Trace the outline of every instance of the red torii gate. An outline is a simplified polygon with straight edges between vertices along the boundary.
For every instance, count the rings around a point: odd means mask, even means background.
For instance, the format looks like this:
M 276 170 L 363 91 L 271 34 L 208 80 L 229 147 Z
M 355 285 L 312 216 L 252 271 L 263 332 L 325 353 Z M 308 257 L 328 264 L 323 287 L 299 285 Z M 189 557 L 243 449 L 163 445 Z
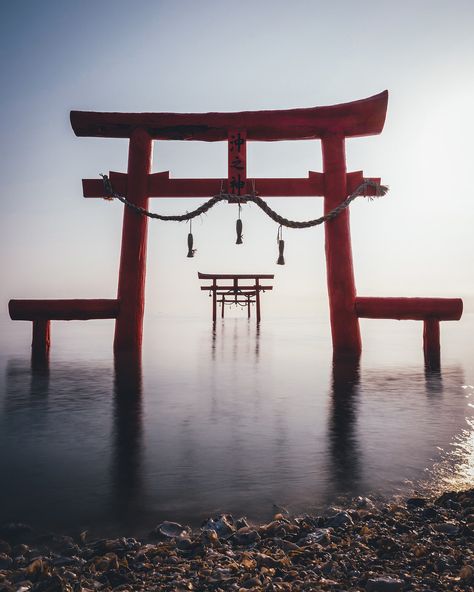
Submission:
M 221 303 L 221 317 L 224 318 L 225 304 L 233 304 L 247 307 L 248 318 L 250 318 L 250 305 L 256 303 L 256 319 L 257 325 L 260 323 L 261 317 L 260 292 L 270 291 L 273 290 L 273 286 L 260 284 L 260 280 L 266 280 L 275 278 L 273 274 L 207 274 L 198 272 L 198 278 L 201 280 L 210 280 L 213 282 L 209 285 L 201 286 L 201 291 L 208 291 L 212 298 L 212 319 L 214 324 L 216 323 L 217 309 L 217 303 Z M 239 284 L 240 281 L 246 281 L 246 284 Z M 225 280 L 227 283 L 218 283 Z M 249 280 L 255 282 L 249 284 Z
M 324 196 L 324 213 L 329 212 L 362 182 L 362 172 L 346 173 L 345 138 L 381 133 L 385 120 L 388 91 L 366 99 L 333 106 L 302 109 L 232 113 L 182 114 L 166 113 L 103 113 L 71 111 L 71 124 L 77 136 L 129 138 L 128 175 L 110 172 L 110 179 L 116 191 L 127 196 L 128 201 L 148 209 L 148 197 L 211 197 L 223 190 L 238 196 L 255 188 L 261 197 L 294 196 Z M 354 306 L 356 294 L 353 269 L 348 210 L 325 225 L 327 274 L 334 351 L 357 353 L 362 350 L 358 318 Z M 116 322 L 114 346 L 116 350 L 133 349 L 141 346 L 143 320 L 147 222 L 145 217 L 125 208 L 124 215 L 118 294 L 121 309 Z M 323 173 L 310 172 L 306 179 L 246 179 L 246 141 L 321 139 L 323 155 Z M 152 140 L 228 141 L 228 179 L 170 179 L 169 172 L 151 173 Z M 104 197 L 102 180 L 84 179 L 84 197 Z
M 385 91 L 366 99 L 332 106 L 301 109 L 229 113 L 183 114 L 169 113 L 110 113 L 71 111 L 71 123 L 76 136 L 120 138 L 129 138 L 128 174 L 110 172 L 110 178 L 115 190 L 135 205 L 148 209 L 149 197 L 208 198 L 223 192 L 234 195 L 237 202 L 246 193 L 256 192 L 260 197 L 324 196 L 324 214 L 331 211 L 363 182 L 362 171 L 346 172 L 345 138 L 379 134 L 383 130 L 389 93 Z M 406 318 L 423 320 L 425 355 L 439 356 L 439 321 L 459 319 L 462 313 L 461 299 L 361 298 L 356 297 L 350 236 L 349 213 L 347 208 L 336 218 L 325 224 L 325 247 L 332 340 L 335 354 L 358 355 L 362 349 L 358 317 L 381 318 Z M 148 218 L 126 207 L 124 213 L 117 300 L 25 301 L 10 301 L 11 318 L 33 320 L 37 344 L 41 349 L 49 344 L 49 319 L 116 318 L 114 352 L 136 351 L 141 349 L 144 307 L 147 231 Z M 306 178 L 248 179 L 246 172 L 246 141 L 304 140 L 321 139 L 324 172 L 310 172 Z M 168 171 L 151 174 L 152 140 L 228 141 L 228 179 L 172 179 Z M 83 179 L 84 197 L 106 197 L 103 182 L 98 179 Z

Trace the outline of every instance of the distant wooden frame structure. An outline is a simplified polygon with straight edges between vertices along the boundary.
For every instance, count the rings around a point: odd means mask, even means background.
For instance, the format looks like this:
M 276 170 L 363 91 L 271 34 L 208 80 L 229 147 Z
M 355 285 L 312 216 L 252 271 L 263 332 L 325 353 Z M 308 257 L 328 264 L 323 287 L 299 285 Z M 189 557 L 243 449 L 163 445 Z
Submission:
M 149 198 L 210 198 L 222 193 L 227 194 L 231 203 L 245 201 L 245 194 L 255 193 L 262 197 L 323 197 L 325 215 L 340 205 L 365 180 L 362 171 L 346 171 L 345 143 L 348 138 L 381 134 L 385 121 L 388 98 L 388 90 L 364 99 L 335 105 L 300 109 L 222 113 L 129 113 L 70 111 L 70 121 L 75 134 L 82 137 L 125 138 L 129 140 L 127 173 L 110 172 L 109 177 L 116 192 L 123 195 L 135 206 L 148 210 Z M 359 318 L 422 319 L 425 360 L 434 366 L 439 364 L 439 321 L 460 319 L 463 307 L 462 299 L 406 298 L 362 298 L 356 295 L 348 208 L 324 225 L 327 285 L 333 350 L 335 355 L 359 356 L 362 349 Z M 148 218 L 125 206 L 123 218 L 121 251 L 117 295 L 115 300 L 10 300 L 9 307 L 11 319 L 33 320 L 33 347 L 46 352 L 50 342 L 50 320 L 65 320 L 95 318 L 115 318 L 114 353 L 140 351 L 142 343 L 145 291 L 147 236 Z M 152 173 L 153 140 L 171 140 L 217 142 L 228 142 L 228 178 L 173 179 L 167 171 Z M 247 178 L 247 141 L 270 142 L 284 140 L 321 140 L 323 172 L 310 171 L 304 178 Z M 87 198 L 105 198 L 107 192 L 101 179 L 83 179 L 83 195 Z M 375 195 L 375 188 L 367 188 L 366 195 Z M 380 178 L 369 178 L 379 184 Z
M 201 286 L 201 291 L 208 291 L 212 297 L 212 320 L 214 325 L 216 323 L 217 313 L 217 304 L 221 305 L 221 318 L 225 318 L 225 305 L 235 305 L 247 308 L 247 317 L 251 318 L 251 304 L 256 304 L 256 323 L 259 324 L 261 320 L 261 310 L 260 293 L 273 289 L 273 285 L 262 285 L 259 281 L 274 279 L 274 274 L 205 274 L 198 271 L 198 278 L 201 280 L 210 280 L 212 284 Z M 254 281 L 253 284 L 246 283 L 242 285 L 240 281 Z M 225 281 L 226 283 L 220 285 L 219 281 Z

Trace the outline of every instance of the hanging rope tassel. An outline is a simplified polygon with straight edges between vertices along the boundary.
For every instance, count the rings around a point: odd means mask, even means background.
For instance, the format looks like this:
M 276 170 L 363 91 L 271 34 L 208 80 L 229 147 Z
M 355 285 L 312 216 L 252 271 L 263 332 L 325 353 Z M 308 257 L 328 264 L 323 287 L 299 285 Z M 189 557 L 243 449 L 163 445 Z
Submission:
M 279 252 L 279 256 L 277 262 L 278 265 L 285 265 L 284 254 L 284 249 L 285 243 L 283 239 L 282 238 L 282 225 L 280 225 L 278 230 L 277 237 L 278 246 Z
M 192 220 L 190 220 L 189 231 L 187 239 L 188 250 L 187 257 L 189 258 L 193 258 L 195 253 L 197 249 L 193 249 L 193 243 L 192 224 Z
M 237 237 L 236 244 L 242 244 L 243 242 L 243 237 L 242 233 L 243 229 L 243 226 L 241 218 L 241 206 L 239 202 L 239 217 L 236 222 L 236 229 Z

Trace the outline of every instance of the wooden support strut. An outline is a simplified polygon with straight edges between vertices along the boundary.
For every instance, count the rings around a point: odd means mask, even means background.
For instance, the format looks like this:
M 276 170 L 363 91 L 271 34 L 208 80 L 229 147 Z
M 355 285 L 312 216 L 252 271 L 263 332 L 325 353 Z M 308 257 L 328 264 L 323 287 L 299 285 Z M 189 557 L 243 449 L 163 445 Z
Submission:
M 118 300 L 106 299 L 90 299 L 22 300 L 16 299 L 9 301 L 9 312 L 11 320 L 21 320 L 32 321 L 33 325 L 32 348 L 32 353 L 35 358 L 46 358 L 49 351 L 51 340 L 51 320 L 77 320 L 117 318 L 119 310 Z
M 425 361 L 426 365 L 432 368 L 439 368 L 440 364 L 440 322 L 438 319 L 430 318 L 424 320 L 423 327 L 423 348 Z
M 430 368 L 440 368 L 440 321 L 460 320 L 463 310 L 463 301 L 458 298 L 405 298 L 357 297 L 355 304 L 356 315 L 360 318 L 410 320 L 423 320 L 423 347 L 425 362 Z
M 50 320 L 39 319 L 33 321 L 32 342 L 32 353 L 35 355 L 42 355 L 46 354 L 49 350 L 50 346 Z

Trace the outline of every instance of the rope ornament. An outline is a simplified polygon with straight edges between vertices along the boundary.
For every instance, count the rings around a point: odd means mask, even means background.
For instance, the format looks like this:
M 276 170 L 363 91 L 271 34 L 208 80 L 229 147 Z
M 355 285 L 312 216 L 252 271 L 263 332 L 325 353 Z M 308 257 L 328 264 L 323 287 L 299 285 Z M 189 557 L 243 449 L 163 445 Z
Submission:
M 279 256 L 277 260 L 277 264 L 280 265 L 285 265 L 284 254 L 284 250 L 285 242 L 282 237 L 282 225 L 280 225 L 278 229 L 277 236 L 277 240 L 279 252 Z
M 277 239 L 279 254 L 277 261 L 277 265 L 285 265 L 284 252 L 285 242 L 282 237 L 283 226 L 296 229 L 310 228 L 334 219 L 340 214 L 359 196 L 364 196 L 370 198 L 385 196 L 388 191 L 388 187 L 377 183 L 369 179 L 364 178 L 362 183 L 344 200 L 327 214 L 313 220 L 301 221 L 296 221 L 285 218 L 273 210 L 268 203 L 256 194 L 254 182 L 252 194 L 241 195 L 238 202 L 239 212 L 236 224 L 237 244 L 243 244 L 243 226 L 241 218 L 241 200 L 253 202 L 274 221 L 279 224 Z M 130 202 L 126 197 L 115 192 L 107 175 L 101 174 L 107 196 L 103 199 L 110 200 L 117 199 L 138 214 L 163 221 L 174 221 L 178 222 L 189 221 L 189 231 L 187 241 L 188 249 L 187 258 L 193 258 L 196 251 L 193 247 L 192 220 L 208 211 L 218 203 L 225 200 L 235 201 L 236 195 L 224 193 L 222 182 L 220 194 L 214 196 L 193 211 L 178 215 L 163 215 L 151 212 Z M 375 196 L 369 196 L 365 194 L 365 190 L 370 187 L 375 188 Z
M 237 235 L 236 244 L 242 244 L 243 242 L 243 236 L 242 232 L 243 230 L 243 226 L 241 218 L 241 205 L 239 202 L 238 207 L 238 218 L 236 222 L 236 231 Z
M 195 253 L 198 250 L 193 248 L 193 244 L 192 223 L 192 219 L 190 219 L 189 222 L 189 231 L 187 239 L 188 250 L 187 257 L 189 258 L 193 258 Z
M 357 187 L 353 193 L 327 214 L 316 219 L 305 221 L 294 221 L 283 217 L 276 212 L 260 197 L 255 193 L 240 196 L 240 199 L 253 202 L 278 224 L 290 228 L 299 229 L 313 227 L 324 223 L 335 218 L 350 205 L 350 203 L 358 197 L 363 196 L 367 197 L 371 200 L 375 197 L 385 196 L 388 191 L 388 187 L 377 183 L 369 179 L 364 179 L 362 183 Z M 163 221 L 174 221 L 178 222 L 187 221 L 199 216 L 207 212 L 218 203 L 222 201 L 235 199 L 235 195 L 221 192 L 220 194 L 214 196 L 206 202 L 194 210 L 180 215 L 163 215 L 151 212 L 130 202 L 122 195 L 116 193 L 113 189 L 111 182 L 107 175 L 101 174 L 107 195 L 104 199 L 109 200 L 115 198 L 137 213 L 153 219 L 157 219 Z M 376 189 L 376 196 L 368 196 L 363 192 L 370 187 Z

